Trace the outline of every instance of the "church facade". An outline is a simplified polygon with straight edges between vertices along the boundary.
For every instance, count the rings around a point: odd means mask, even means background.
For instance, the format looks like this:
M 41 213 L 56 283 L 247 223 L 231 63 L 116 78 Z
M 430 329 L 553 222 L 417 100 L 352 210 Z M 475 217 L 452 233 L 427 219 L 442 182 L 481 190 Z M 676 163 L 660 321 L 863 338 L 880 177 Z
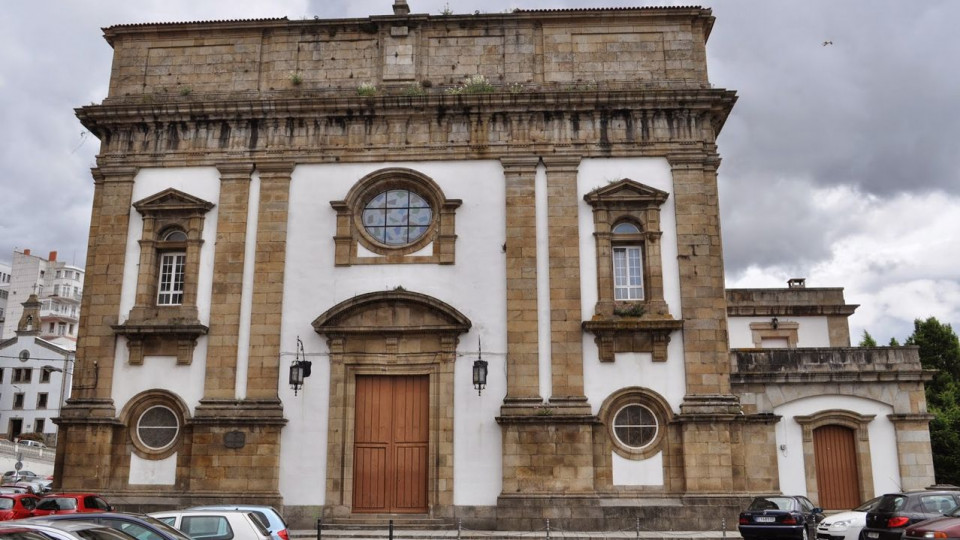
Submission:
M 218 502 L 273 503 L 296 525 L 309 527 L 317 517 L 347 523 L 388 516 L 413 523 L 462 521 L 466 527 L 540 529 L 545 518 L 568 530 L 656 526 L 714 529 L 753 493 L 801 492 L 841 509 L 880 492 L 934 483 L 921 369 L 915 348 L 850 349 L 846 319 L 853 311 L 839 289 L 725 290 L 719 217 L 716 138 L 736 100 L 735 92 L 710 86 L 704 49 L 715 19 L 707 8 L 660 8 L 516 11 L 508 14 L 418 15 L 398 0 L 391 15 L 345 20 L 265 20 L 123 25 L 103 30 L 115 53 L 108 97 L 76 111 L 83 124 L 101 140 L 72 397 L 62 411 L 56 475 L 62 489 L 95 490 L 122 504 L 146 508 Z

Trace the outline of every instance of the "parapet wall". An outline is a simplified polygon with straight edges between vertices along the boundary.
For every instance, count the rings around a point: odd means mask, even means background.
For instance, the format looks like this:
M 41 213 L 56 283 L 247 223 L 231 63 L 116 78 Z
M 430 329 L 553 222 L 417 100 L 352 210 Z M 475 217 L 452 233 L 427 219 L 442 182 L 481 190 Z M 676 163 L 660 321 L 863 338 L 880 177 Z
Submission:
M 647 84 L 679 88 L 708 88 L 705 46 L 713 20 L 709 8 L 630 8 L 595 10 L 517 11 L 505 14 L 384 16 L 344 20 L 268 20 L 122 25 L 104 29 L 105 38 L 116 49 L 108 98 L 161 94 L 340 90 L 354 93 L 362 82 L 380 87 L 416 85 L 425 90 L 458 85 L 470 76 L 483 75 L 491 84 L 548 87 L 618 84 L 631 88 Z

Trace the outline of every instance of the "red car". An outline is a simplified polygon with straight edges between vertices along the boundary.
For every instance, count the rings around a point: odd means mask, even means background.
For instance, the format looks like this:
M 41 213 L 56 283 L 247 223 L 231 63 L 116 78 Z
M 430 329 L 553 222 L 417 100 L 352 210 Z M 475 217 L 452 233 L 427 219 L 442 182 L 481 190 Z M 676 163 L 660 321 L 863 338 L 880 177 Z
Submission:
M 960 511 L 955 511 L 942 517 L 923 521 L 906 529 L 903 538 L 908 539 L 945 538 L 943 539 L 957 538 L 960 533 L 960 517 L 957 517 Z
M 96 494 L 88 493 L 60 493 L 43 496 L 37 503 L 33 516 L 43 516 L 53 514 L 98 512 L 112 511 L 112 507 L 103 499 Z
M 33 516 L 33 511 L 40 499 L 40 498 L 31 494 L 22 493 L 18 494 L 0 494 L 0 520 L 10 520 L 27 518 Z

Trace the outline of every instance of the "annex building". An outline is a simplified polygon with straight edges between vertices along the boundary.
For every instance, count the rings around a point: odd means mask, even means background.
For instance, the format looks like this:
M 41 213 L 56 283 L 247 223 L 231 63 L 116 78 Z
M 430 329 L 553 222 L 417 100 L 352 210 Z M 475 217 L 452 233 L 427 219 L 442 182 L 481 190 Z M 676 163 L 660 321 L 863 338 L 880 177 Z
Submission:
M 710 10 L 695 7 L 516 11 L 508 14 L 415 15 L 399 0 L 390 15 L 348 20 L 263 20 L 121 25 L 103 30 L 115 53 L 108 97 L 76 111 L 84 126 L 101 139 L 73 390 L 59 421 L 62 441 L 56 467 L 61 489 L 96 490 L 115 503 L 146 508 L 229 501 L 279 505 L 295 527 L 311 527 L 317 517 L 346 523 L 379 516 L 486 528 L 541 529 L 545 517 L 562 529 L 632 528 L 639 517 L 648 528 L 717 529 L 723 515 L 731 525 L 744 496 L 783 491 L 804 493 L 828 508 L 847 508 L 879 492 L 927 486 L 933 479 L 922 372 L 915 348 L 849 349 L 847 318 L 853 311 L 839 289 L 806 288 L 801 281 L 779 290 L 725 290 L 718 205 L 716 139 L 736 100 L 735 92 L 710 86 L 704 51 L 714 20 Z M 300 385 L 290 385 L 291 368 L 302 370 L 311 367 Z

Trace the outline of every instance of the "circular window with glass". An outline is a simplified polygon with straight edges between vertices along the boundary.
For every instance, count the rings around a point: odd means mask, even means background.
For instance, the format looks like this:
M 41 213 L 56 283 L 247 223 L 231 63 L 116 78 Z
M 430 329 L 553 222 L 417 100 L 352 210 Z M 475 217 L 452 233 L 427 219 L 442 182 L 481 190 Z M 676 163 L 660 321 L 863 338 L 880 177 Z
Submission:
M 648 407 L 638 404 L 631 404 L 623 407 L 615 414 L 613 425 L 613 432 L 618 441 L 627 448 L 634 450 L 641 450 L 647 447 L 657 439 L 659 428 L 659 423 L 656 416 Z
M 180 429 L 180 423 L 177 414 L 167 406 L 156 405 L 145 410 L 138 419 L 136 431 L 138 439 L 145 448 L 152 451 L 161 451 L 171 446 L 177 439 Z
M 369 200 L 363 208 L 362 221 L 365 231 L 376 241 L 386 246 L 395 247 L 405 246 L 414 243 L 426 234 L 433 219 L 433 209 L 425 198 L 413 191 L 406 189 L 391 189 L 379 193 Z

